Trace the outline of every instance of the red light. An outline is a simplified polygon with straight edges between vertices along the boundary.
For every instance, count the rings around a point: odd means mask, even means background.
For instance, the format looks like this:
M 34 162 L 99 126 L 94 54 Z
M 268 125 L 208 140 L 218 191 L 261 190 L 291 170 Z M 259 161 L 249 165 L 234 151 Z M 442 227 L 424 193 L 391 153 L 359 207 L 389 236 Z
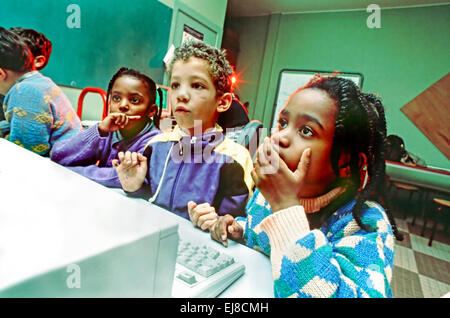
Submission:
M 235 84 L 237 80 L 236 78 L 237 77 L 233 75 L 231 78 L 231 81 L 233 85 Z

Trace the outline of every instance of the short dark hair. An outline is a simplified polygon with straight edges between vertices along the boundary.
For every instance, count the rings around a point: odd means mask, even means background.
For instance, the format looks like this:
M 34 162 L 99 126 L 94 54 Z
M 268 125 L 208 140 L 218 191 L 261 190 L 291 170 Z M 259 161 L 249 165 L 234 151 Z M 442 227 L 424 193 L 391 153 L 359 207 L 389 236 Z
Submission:
M 13 71 L 18 72 L 25 72 L 30 71 L 34 69 L 33 55 L 25 42 L 16 34 L 0 26 L 0 67 Z
M 108 85 L 107 94 L 107 100 L 109 104 L 109 99 L 111 94 L 112 88 L 114 84 L 117 79 L 123 76 L 128 76 L 133 77 L 145 83 L 148 89 L 148 93 L 150 98 L 149 105 L 155 104 L 156 100 L 156 91 L 160 95 L 159 107 L 157 111 L 153 117 L 153 121 L 156 128 L 160 129 L 160 120 L 162 112 L 162 94 L 161 89 L 157 88 L 155 82 L 151 78 L 144 74 L 136 70 L 127 68 L 122 66 L 113 76 L 110 81 Z
M 27 45 L 31 51 L 34 57 L 41 55 L 46 57 L 46 63 L 37 69 L 40 70 L 44 68 L 48 63 L 52 50 L 52 43 L 44 34 L 37 31 L 33 29 L 28 29 L 20 27 L 14 27 L 9 30 L 21 37 Z

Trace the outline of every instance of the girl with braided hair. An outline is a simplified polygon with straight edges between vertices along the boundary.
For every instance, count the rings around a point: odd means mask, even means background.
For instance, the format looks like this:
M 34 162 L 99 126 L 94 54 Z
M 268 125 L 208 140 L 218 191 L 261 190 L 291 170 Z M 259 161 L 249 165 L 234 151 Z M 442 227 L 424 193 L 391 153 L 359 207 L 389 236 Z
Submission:
M 156 85 L 151 78 L 135 70 L 121 67 L 113 76 L 108 85 L 107 96 L 110 112 L 101 122 L 71 138 L 55 144 L 51 153 L 52 160 L 90 179 L 108 187 L 121 188 L 121 183 L 111 161 L 118 158 L 118 153 L 128 151 L 138 152 L 142 154 L 146 145 L 151 138 L 160 133 L 159 125 L 162 108 L 162 93 L 158 91 L 160 98 L 160 108 L 155 104 L 157 91 Z
M 275 297 L 393 297 L 390 286 L 394 257 L 394 238 L 401 239 L 393 218 L 380 203 L 385 203 L 385 159 L 386 124 L 382 104 L 374 95 L 362 93 L 352 81 L 337 77 L 322 78 L 318 76 L 292 94 L 280 115 L 278 128 L 270 138 L 266 138 L 258 150 L 255 168 L 252 173 L 257 189 L 247 205 L 247 218 L 234 218 L 228 215 L 220 217 L 210 228 L 212 238 L 227 245 L 227 238 L 242 240 L 250 247 L 258 249 L 271 257 Z

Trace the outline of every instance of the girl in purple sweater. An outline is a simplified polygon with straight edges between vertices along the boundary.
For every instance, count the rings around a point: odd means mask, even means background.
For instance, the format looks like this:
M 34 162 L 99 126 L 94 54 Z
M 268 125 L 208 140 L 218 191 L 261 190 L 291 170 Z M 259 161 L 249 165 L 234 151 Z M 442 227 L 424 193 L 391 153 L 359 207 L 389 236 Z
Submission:
M 159 124 L 161 113 L 161 101 L 159 109 L 155 103 L 156 97 L 156 86 L 153 80 L 133 69 L 121 68 L 112 78 L 108 86 L 107 97 L 110 108 L 110 113 L 103 121 L 69 139 L 56 143 L 51 152 L 51 159 L 56 162 L 84 176 L 105 186 L 122 188 L 116 172 L 111 163 L 111 159 L 116 159 L 118 153 L 127 151 L 143 153 L 145 146 L 151 138 L 159 133 Z

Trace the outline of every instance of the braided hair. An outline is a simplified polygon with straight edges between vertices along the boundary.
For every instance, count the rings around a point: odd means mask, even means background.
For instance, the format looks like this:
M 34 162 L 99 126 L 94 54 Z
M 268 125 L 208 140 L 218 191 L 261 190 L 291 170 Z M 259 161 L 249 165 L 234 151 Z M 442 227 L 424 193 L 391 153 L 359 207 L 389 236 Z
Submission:
M 395 237 L 399 240 L 403 239 L 397 228 L 395 221 L 390 212 L 386 186 L 385 160 L 386 146 L 386 122 L 383 106 L 379 98 L 372 94 L 363 93 L 351 80 L 338 77 L 325 77 L 315 76 L 304 88 L 322 89 L 336 102 L 337 110 L 334 135 L 330 161 L 335 174 L 339 176 L 339 168 L 338 164 L 341 153 L 350 153 L 349 167 L 351 172 L 350 179 L 352 186 L 348 191 L 356 191 L 356 203 L 352 210 L 352 214 L 359 227 L 367 231 L 374 231 L 369 226 L 361 221 L 360 213 L 366 200 L 376 200 L 383 205 L 393 230 Z M 366 156 L 368 181 L 365 185 L 361 178 L 361 153 Z
M 128 76 L 133 77 L 145 83 L 148 89 L 148 94 L 150 98 L 149 105 L 155 104 L 156 98 L 156 90 L 159 95 L 159 106 L 157 111 L 153 117 L 153 121 L 156 128 L 160 129 L 160 121 L 162 112 L 163 96 L 161 89 L 156 87 L 155 83 L 150 77 L 135 70 L 122 67 L 114 74 L 110 81 L 108 85 L 107 94 L 107 100 L 109 104 L 112 88 L 114 84 L 117 79 L 123 76 Z

